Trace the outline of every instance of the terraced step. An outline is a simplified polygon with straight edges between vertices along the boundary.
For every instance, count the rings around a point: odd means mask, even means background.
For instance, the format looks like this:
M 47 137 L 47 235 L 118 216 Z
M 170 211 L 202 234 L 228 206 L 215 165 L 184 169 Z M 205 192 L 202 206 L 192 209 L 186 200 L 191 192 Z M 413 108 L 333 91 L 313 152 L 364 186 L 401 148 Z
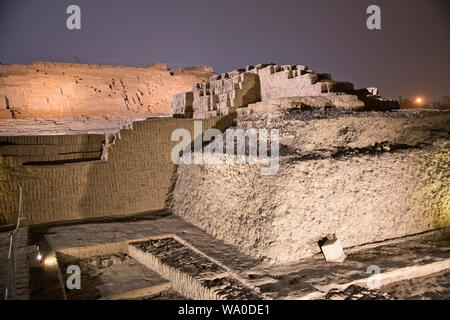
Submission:
M 181 242 L 173 237 L 154 239 L 132 242 L 128 246 L 128 254 L 142 264 L 158 273 L 163 277 L 171 281 L 173 289 L 185 296 L 192 299 L 213 300 L 234 300 L 261 299 L 259 293 L 246 284 L 236 275 L 231 271 L 189 245 Z

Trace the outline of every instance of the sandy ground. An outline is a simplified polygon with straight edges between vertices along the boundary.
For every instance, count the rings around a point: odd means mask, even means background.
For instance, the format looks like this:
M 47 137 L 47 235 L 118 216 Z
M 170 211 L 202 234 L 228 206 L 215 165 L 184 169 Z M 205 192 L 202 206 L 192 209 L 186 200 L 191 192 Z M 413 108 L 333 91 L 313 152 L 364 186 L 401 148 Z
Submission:
M 398 299 L 415 300 L 450 300 L 450 271 L 448 268 L 447 270 L 424 277 L 394 283 L 385 286 L 380 290 L 394 296 Z
M 443 271 L 425 276 L 407 280 L 395 282 L 384 286 L 377 290 L 370 290 L 363 287 L 352 285 L 343 290 L 331 289 L 324 298 L 328 300 L 450 300 L 450 268 Z

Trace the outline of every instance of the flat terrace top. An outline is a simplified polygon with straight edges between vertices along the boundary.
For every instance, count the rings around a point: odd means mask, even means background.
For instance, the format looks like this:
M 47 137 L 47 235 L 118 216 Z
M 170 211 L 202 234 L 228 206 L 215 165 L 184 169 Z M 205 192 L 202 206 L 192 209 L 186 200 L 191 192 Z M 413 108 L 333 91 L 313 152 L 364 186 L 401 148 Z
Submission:
M 88 116 L 66 117 L 51 119 L 0 119 L 0 136 L 22 136 L 45 135 L 66 135 L 89 134 L 108 134 L 115 133 L 124 128 L 130 126 L 132 122 L 145 120 L 151 118 L 168 117 L 161 114 L 153 113 L 143 117 L 142 115 L 130 116 Z
M 145 115 L 140 114 L 117 116 L 119 115 L 97 116 L 71 116 L 45 119 L 41 118 L 31 119 L 0 119 L 0 136 L 22 136 L 45 135 L 66 135 L 89 134 L 108 134 L 115 133 L 122 129 L 130 126 L 133 122 L 145 120 L 151 118 L 166 118 L 170 116 L 158 113 L 149 113 Z M 297 113 L 290 116 L 298 120 L 306 120 L 326 118 L 333 118 L 343 116 L 359 117 L 376 116 L 401 117 L 408 117 L 421 114 L 430 114 L 437 113 L 448 114 L 450 110 L 414 109 L 402 109 L 389 112 L 376 112 L 374 111 L 364 112 L 336 110 L 331 110 L 324 114 L 310 111 Z M 248 120 L 245 116 L 243 119 Z

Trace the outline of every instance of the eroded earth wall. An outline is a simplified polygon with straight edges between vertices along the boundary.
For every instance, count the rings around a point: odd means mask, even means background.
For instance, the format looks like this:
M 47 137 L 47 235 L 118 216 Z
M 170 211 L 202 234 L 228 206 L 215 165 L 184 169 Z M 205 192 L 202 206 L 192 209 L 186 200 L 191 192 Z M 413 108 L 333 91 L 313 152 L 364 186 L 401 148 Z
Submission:
M 168 114 L 171 95 L 188 90 L 196 83 L 208 79 L 213 73 L 211 67 L 194 67 L 183 69 L 168 70 L 165 64 L 154 64 L 143 68 L 120 66 L 111 66 L 80 64 L 39 62 L 27 65 L 0 65 L 0 119 L 53 118 L 57 117 L 86 115 L 91 116 L 120 115 L 137 118 L 159 113 Z
M 172 131 L 185 127 L 193 135 L 194 122 L 190 119 L 157 118 L 134 122 L 130 128 L 121 130 L 114 134 L 96 134 L 0 137 L 0 224 L 15 224 L 19 207 L 19 187 L 23 188 L 23 211 L 21 224 L 33 224 L 47 222 L 86 219 L 100 217 L 128 216 L 165 208 L 168 192 L 174 176 L 174 165 L 170 156 L 173 146 L 179 142 L 171 142 Z M 223 129 L 230 125 L 231 117 L 217 117 L 203 120 L 203 130 L 213 127 Z
M 347 247 L 413 234 L 450 225 L 450 145 L 449 138 L 450 112 L 370 112 L 302 111 L 297 107 L 279 104 L 277 111 L 267 106 L 270 112 L 238 117 L 238 128 L 276 128 L 280 130 L 280 165 L 278 173 L 272 176 L 261 176 L 261 165 L 237 164 L 207 165 L 181 165 L 178 169 L 178 178 L 174 192 L 172 208 L 174 213 L 205 230 L 214 236 L 238 247 L 253 256 L 280 262 L 294 261 L 320 252 L 318 241 L 325 237 L 334 235 Z

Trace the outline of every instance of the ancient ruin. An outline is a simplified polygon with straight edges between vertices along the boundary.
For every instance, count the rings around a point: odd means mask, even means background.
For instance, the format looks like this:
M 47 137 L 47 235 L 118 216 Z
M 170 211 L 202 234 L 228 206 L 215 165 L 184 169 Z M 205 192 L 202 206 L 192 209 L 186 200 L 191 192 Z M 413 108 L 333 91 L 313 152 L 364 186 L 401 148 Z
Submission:
M 350 98 L 342 95 L 349 94 L 356 94 L 365 98 L 354 105 L 348 105 L 348 108 L 356 109 L 365 107 L 377 109 L 383 108 L 380 104 L 385 101 L 379 97 L 377 88 L 371 88 L 355 91 L 352 83 L 346 82 L 338 82 L 332 79 L 330 74 L 318 74 L 303 65 L 290 65 L 261 64 L 254 66 L 248 66 L 244 69 L 238 69 L 231 72 L 211 76 L 209 80 L 196 84 L 191 91 L 177 94 L 171 97 L 170 115 L 181 117 L 200 119 L 216 116 L 227 115 L 233 112 L 241 112 L 240 108 L 246 107 L 250 104 L 269 101 L 278 98 L 301 97 L 328 97 L 332 100 Z M 384 108 L 393 108 L 399 105 L 392 101 L 386 101 L 389 106 L 385 106 Z M 365 100 L 373 102 L 363 104 Z M 374 107 L 375 100 L 379 102 Z
M 100 65 L 38 62 L 25 65 L 0 65 L 0 119 L 42 119 L 79 116 L 104 116 L 128 118 L 134 120 L 168 113 L 170 95 L 189 89 L 193 83 L 208 79 L 213 73 L 211 67 L 196 67 L 169 70 L 164 63 L 151 64 L 144 68 Z
M 373 299 L 411 299 L 403 289 L 406 281 L 427 282 L 435 290 L 443 290 L 450 265 L 448 230 L 450 223 L 450 110 L 398 110 L 398 102 L 382 98 L 377 88 L 355 89 L 352 83 L 336 81 L 328 74 L 316 73 L 304 65 L 261 64 L 216 75 L 209 66 L 170 70 L 162 63 L 143 68 L 43 63 L 27 65 L 0 65 L 0 239 L 1 267 L 8 280 L 0 280 L 0 289 L 11 299 L 41 299 L 45 297 L 56 299 Z M 251 152 L 252 131 L 277 132 L 277 174 L 261 175 L 264 161 L 209 163 L 173 163 L 173 149 L 181 140 L 173 132 L 189 132 L 190 139 L 183 153 L 202 156 L 208 148 L 225 159 L 234 159 L 237 151 L 228 152 L 217 132 L 230 137 L 230 129 L 244 133 L 244 158 L 262 160 L 261 148 L 255 156 Z M 69 288 L 67 269 L 73 265 L 79 266 L 86 291 Z M 383 269 L 383 286 L 375 289 L 369 285 L 368 267 L 374 265 Z M 13 258 L 8 260 L 9 232 L 18 224 Z M 214 139 L 204 137 L 208 129 L 216 129 Z

